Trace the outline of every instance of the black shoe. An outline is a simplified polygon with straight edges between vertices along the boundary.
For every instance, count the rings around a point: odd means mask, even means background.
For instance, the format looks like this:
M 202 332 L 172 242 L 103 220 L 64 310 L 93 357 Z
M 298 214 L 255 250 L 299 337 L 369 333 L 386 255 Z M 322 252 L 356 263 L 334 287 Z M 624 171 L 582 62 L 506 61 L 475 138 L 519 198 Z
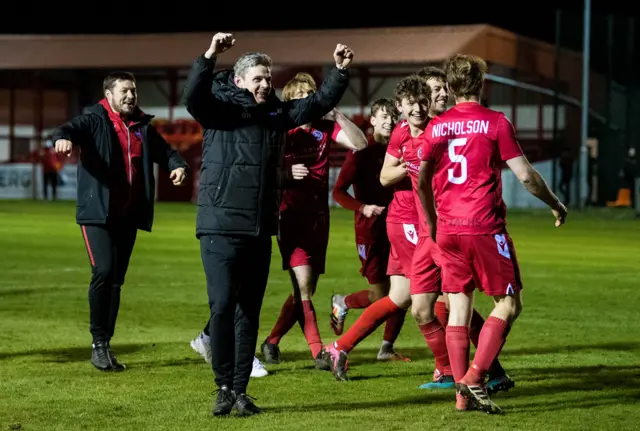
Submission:
M 257 407 L 253 402 L 256 399 L 252 397 L 245 394 L 241 394 L 237 397 L 234 408 L 237 410 L 239 416 L 250 416 L 263 413 L 263 410 Z
M 266 340 L 261 344 L 261 350 L 264 356 L 265 362 L 269 364 L 278 364 L 281 362 L 280 351 L 278 345 L 270 343 Z
M 216 391 L 217 395 L 213 411 L 213 416 L 222 416 L 230 414 L 236 402 L 236 398 L 235 393 L 231 390 L 225 385 L 224 385 Z
M 515 383 L 505 372 L 504 374 L 495 376 L 489 375 L 488 377 L 488 381 L 486 385 L 487 393 L 491 395 L 501 391 L 507 391 L 515 387 Z
M 489 414 L 501 414 L 503 413 L 502 409 L 489 398 L 486 387 L 479 385 L 469 385 L 462 383 L 456 383 L 456 392 L 469 399 L 473 403 L 474 407 Z
M 109 358 L 111 362 L 111 365 L 113 369 L 113 371 L 120 372 L 118 371 L 123 371 L 127 368 L 126 367 L 125 365 L 118 362 L 117 358 L 113 354 L 111 350 L 110 343 L 109 341 L 107 344 L 107 350 Z
M 92 352 L 91 362 L 96 369 L 103 371 L 113 371 L 112 363 L 109 354 L 108 344 L 102 340 L 95 340 L 91 347 L 93 347 Z

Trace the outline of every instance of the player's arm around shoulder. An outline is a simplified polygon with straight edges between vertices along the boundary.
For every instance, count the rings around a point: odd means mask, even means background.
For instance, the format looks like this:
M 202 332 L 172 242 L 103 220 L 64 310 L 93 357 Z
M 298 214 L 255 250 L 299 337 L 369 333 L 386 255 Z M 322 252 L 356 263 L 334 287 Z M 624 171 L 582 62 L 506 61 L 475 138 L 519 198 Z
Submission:
M 333 129 L 337 131 L 332 138 L 337 144 L 345 148 L 357 151 L 365 149 L 368 145 L 368 141 L 364 132 L 341 112 L 336 109 L 330 112 L 333 114 L 333 119 L 336 125 Z

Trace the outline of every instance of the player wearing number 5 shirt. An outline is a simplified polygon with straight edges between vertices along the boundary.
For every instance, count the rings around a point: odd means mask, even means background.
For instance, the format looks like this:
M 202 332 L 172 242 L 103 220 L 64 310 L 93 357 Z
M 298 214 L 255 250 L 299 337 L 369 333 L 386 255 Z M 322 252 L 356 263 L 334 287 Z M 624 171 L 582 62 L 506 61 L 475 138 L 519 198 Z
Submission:
M 487 67 L 485 61 L 477 57 L 457 54 L 446 65 L 447 83 L 455 98 L 456 106 L 432 120 L 423 135 L 423 144 L 419 151 L 422 160 L 419 179 L 420 198 L 427 217 L 430 238 L 437 242 L 439 250 L 439 263 L 442 268 L 442 291 L 448 294 L 450 309 L 449 321 L 446 330 L 446 342 L 457 391 L 456 407 L 460 410 L 472 404 L 489 413 L 500 413 L 501 409 L 489 399 L 484 381 L 493 361 L 497 357 L 514 322 L 522 310 L 520 273 L 513 244 L 506 230 L 506 207 L 502 197 L 501 173 L 504 162 L 509 166 L 528 191 L 549 205 L 556 219 L 556 227 L 565 222 L 566 208 L 549 189 L 542 177 L 527 161 L 515 137 L 515 130 L 504 114 L 483 107 L 479 103 Z M 472 314 L 473 294 L 476 287 L 495 299 L 495 307 L 482 328 L 473 364 L 469 367 L 469 322 Z

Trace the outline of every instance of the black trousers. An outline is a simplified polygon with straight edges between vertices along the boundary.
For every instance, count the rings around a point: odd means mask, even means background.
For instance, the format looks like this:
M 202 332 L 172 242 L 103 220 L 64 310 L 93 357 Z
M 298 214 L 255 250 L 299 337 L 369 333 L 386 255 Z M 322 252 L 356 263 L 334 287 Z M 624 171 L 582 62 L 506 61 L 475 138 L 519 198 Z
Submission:
M 220 387 L 224 385 L 232 389 L 238 394 L 245 393 L 249 380 L 256 348 L 259 325 L 260 312 L 267 283 L 271 258 L 272 244 L 270 235 L 256 237 L 216 235 L 200 236 L 201 255 L 206 277 L 210 311 L 209 331 L 212 351 L 212 368 L 215 375 L 215 382 Z
M 58 177 L 58 173 L 53 172 L 43 173 L 43 195 L 45 200 L 48 199 L 48 186 L 51 185 L 52 190 L 52 194 L 53 200 L 56 200 L 57 196 Z
M 561 181 L 559 185 L 559 190 L 562 194 L 564 199 L 563 198 L 563 202 L 566 206 L 570 205 L 571 197 L 571 184 L 570 179 L 561 179 Z
M 120 295 L 137 235 L 137 228 L 131 223 L 124 222 L 105 225 L 82 225 L 81 228 L 91 265 L 92 275 L 88 293 L 90 312 L 90 331 L 94 340 L 110 341 L 114 334 L 120 302 Z

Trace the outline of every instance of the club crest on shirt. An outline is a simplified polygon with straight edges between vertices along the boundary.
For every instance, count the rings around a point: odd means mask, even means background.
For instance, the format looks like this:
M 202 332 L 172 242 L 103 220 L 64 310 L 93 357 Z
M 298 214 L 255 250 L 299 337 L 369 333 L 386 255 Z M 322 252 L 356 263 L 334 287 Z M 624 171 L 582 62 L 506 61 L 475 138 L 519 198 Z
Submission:
M 317 130 L 313 130 L 311 134 L 316 140 L 321 141 L 323 137 L 323 136 L 322 132 Z
M 136 130 L 134 133 L 135 135 L 138 139 L 142 139 L 140 130 Z
M 417 151 L 417 155 L 419 159 L 422 159 L 422 147 L 419 147 Z

